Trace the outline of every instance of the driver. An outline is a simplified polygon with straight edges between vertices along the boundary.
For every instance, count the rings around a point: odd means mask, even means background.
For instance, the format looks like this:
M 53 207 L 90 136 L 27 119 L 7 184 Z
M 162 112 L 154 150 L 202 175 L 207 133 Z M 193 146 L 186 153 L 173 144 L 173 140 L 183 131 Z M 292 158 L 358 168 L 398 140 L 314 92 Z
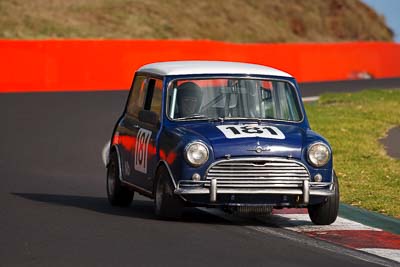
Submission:
M 201 88 L 196 84 L 192 82 L 186 82 L 177 87 L 177 98 L 179 110 L 179 117 L 183 118 L 184 117 L 192 116 L 199 113 L 202 101 L 203 92 Z

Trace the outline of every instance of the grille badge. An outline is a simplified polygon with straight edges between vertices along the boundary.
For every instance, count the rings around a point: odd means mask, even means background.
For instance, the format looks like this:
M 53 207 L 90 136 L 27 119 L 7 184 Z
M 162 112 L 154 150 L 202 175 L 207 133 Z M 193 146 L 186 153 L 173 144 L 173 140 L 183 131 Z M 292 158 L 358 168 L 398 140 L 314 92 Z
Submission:
M 250 149 L 247 151 L 255 151 L 256 153 L 260 153 L 264 151 L 269 151 L 271 150 L 270 147 L 266 146 L 267 147 L 263 147 L 259 145 L 254 149 Z

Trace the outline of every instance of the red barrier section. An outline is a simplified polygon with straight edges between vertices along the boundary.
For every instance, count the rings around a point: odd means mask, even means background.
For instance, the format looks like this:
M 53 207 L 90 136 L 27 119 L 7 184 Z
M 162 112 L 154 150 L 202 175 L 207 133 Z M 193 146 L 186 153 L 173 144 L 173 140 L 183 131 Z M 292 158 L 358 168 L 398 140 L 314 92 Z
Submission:
M 57 91 L 129 89 L 134 71 L 144 64 L 158 61 L 177 60 L 223 60 L 248 62 L 271 66 L 285 71 L 293 75 L 301 82 L 341 80 L 352 78 L 359 73 L 365 72 L 371 74 L 376 78 L 400 77 L 400 44 L 378 42 L 362 43 L 302 44 L 238 44 L 210 41 L 144 40 L 46 40 L 36 41 L 0 40 L 0 92 Z

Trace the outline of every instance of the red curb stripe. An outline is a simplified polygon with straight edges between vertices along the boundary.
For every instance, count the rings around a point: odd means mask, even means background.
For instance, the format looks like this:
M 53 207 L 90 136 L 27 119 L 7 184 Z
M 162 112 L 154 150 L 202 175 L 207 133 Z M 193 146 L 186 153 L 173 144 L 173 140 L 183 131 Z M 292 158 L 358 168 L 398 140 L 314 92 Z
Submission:
M 396 249 L 400 249 L 400 235 L 393 234 L 388 232 L 381 231 L 361 230 L 335 230 L 331 231 L 324 231 L 304 232 L 306 235 L 341 245 L 352 248 L 356 249 L 363 248 L 375 248 Z
M 272 215 L 273 214 L 308 214 L 308 210 L 305 208 L 297 208 L 299 209 L 291 208 L 285 208 L 281 209 L 273 209 Z

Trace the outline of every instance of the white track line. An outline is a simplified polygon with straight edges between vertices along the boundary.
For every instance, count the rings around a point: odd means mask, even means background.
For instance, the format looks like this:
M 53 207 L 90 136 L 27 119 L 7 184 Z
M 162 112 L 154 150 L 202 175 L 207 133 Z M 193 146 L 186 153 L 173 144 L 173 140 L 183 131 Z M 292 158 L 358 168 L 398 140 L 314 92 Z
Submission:
M 391 259 L 395 261 L 400 262 L 400 250 L 394 249 L 390 249 L 372 248 L 365 248 L 363 249 L 359 249 L 359 250 L 382 257 Z
M 302 97 L 302 101 L 305 102 L 309 102 L 318 101 L 320 97 L 318 96 L 312 96 L 308 97 Z
M 381 231 L 381 229 L 370 227 L 360 223 L 340 217 L 337 217 L 336 221 L 332 224 L 323 226 L 318 225 L 314 225 L 309 218 L 309 214 L 278 214 L 265 218 L 259 218 L 264 221 L 278 225 L 283 228 L 297 232 L 325 231 L 350 230 L 364 230 Z

